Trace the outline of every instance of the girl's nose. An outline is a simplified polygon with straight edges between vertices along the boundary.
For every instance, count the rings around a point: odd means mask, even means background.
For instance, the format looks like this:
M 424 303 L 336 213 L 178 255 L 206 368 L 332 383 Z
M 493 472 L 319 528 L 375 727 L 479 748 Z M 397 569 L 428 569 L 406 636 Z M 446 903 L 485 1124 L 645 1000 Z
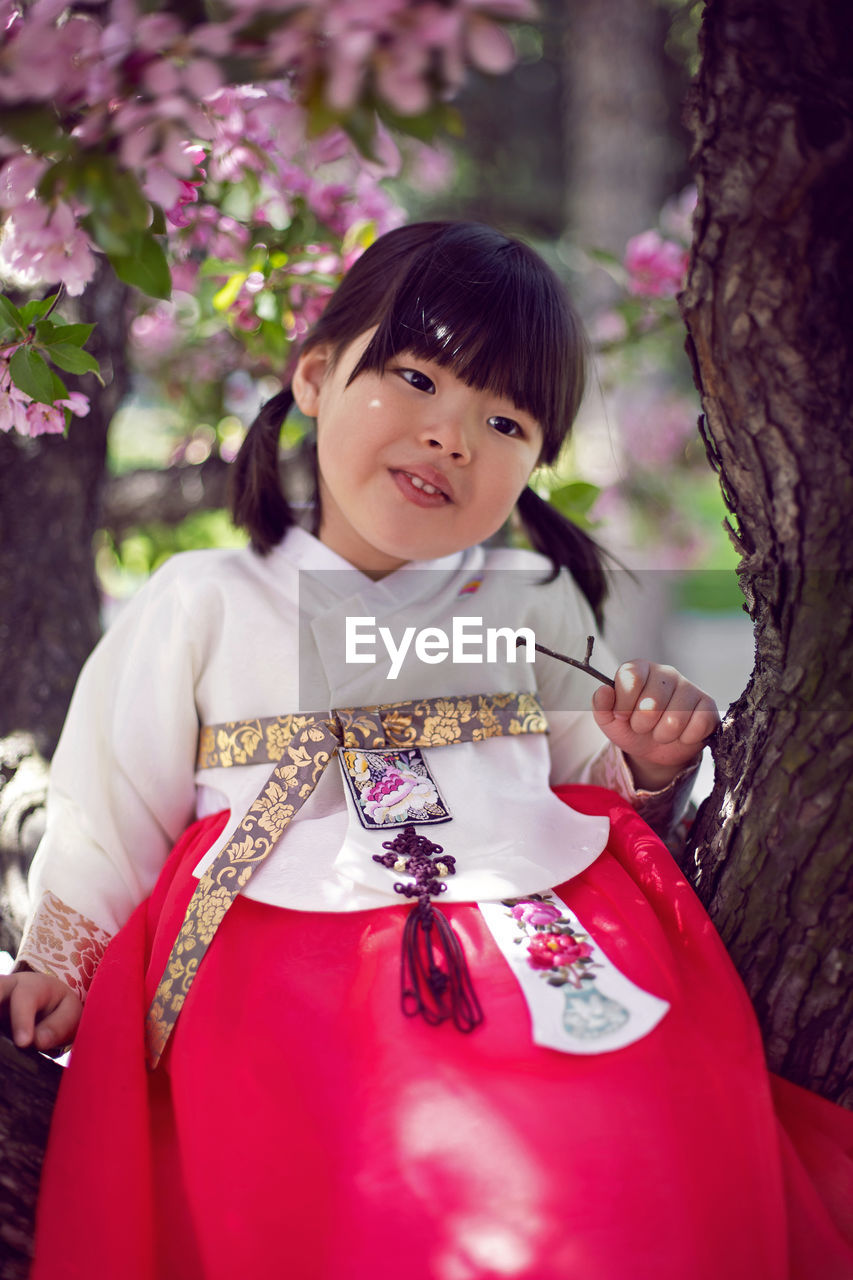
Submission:
M 469 462 L 471 457 L 471 445 L 468 434 L 461 422 L 456 422 L 450 416 L 439 424 L 433 423 L 425 429 L 422 436 L 430 449 L 457 462 Z

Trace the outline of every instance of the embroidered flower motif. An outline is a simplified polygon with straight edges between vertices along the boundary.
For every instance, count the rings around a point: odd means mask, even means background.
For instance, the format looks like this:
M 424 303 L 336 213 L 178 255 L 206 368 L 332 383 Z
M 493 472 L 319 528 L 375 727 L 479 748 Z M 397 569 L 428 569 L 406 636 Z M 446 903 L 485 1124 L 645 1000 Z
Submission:
M 575 962 L 592 954 L 592 948 L 587 942 L 578 942 L 573 934 L 560 936 L 552 934 L 541 934 L 530 942 L 528 946 L 529 962 L 532 967 L 538 969 L 553 969 L 575 964 Z
M 357 786 L 362 789 L 369 781 L 370 776 L 367 759 L 361 752 L 348 751 L 344 753 L 345 764 Z
M 561 912 L 554 904 L 542 901 L 523 901 L 512 907 L 511 914 L 515 919 L 531 925 L 548 925 L 561 918 Z
M 421 810 L 429 805 L 437 803 L 438 797 L 435 787 L 429 779 L 409 770 L 386 767 L 384 774 L 362 793 L 364 811 L 373 822 L 382 824 L 404 822 L 412 810 Z

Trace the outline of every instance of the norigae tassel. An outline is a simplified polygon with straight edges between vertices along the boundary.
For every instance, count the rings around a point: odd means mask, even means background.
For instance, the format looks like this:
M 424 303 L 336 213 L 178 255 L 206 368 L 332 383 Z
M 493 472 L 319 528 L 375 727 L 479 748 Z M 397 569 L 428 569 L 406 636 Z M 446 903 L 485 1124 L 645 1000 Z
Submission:
M 403 932 L 401 962 L 401 1005 L 403 1013 L 410 1018 L 419 1014 L 432 1026 L 450 1019 L 461 1032 L 472 1032 L 483 1020 L 483 1014 L 473 986 L 462 946 L 450 923 L 430 899 L 447 890 L 442 878 L 455 874 L 455 858 L 443 854 L 443 848 L 415 832 L 414 826 L 406 826 L 393 841 L 382 842 L 387 854 L 374 856 L 374 860 L 388 868 L 414 876 L 414 883 L 395 883 L 395 891 L 409 898 L 417 897 L 418 901 L 408 915 Z

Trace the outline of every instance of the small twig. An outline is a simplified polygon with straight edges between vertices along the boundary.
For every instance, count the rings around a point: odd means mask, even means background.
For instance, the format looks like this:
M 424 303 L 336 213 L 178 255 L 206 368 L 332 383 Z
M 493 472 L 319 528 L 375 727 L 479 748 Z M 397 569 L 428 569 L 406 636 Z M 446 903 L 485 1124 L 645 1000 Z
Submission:
M 60 282 L 57 288 L 57 292 L 51 304 L 42 319 L 47 319 L 55 309 L 59 303 L 65 290 L 64 282 Z
M 594 643 L 594 637 L 588 635 L 586 652 L 583 662 L 557 652 L 538 643 L 534 643 L 534 648 L 538 651 L 575 667 L 610 687 L 615 688 L 614 680 L 591 666 L 589 661 L 592 655 Z M 528 642 L 522 637 L 518 637 L 516 643 L 517 647 Z

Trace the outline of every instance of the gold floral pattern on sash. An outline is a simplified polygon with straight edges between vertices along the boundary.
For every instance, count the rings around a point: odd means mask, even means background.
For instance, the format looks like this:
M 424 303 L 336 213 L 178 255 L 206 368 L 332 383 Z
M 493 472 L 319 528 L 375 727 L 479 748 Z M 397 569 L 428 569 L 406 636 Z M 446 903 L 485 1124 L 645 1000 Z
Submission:
M 342 726 L 343 745 L 350 749 L 408 748 L 446 745 L 460 741 L 475 741 L 511 733 L 546 733 L 547 725 L 541 706 L 535 693 L 503 693 L 450 697 L 385 704 L 379 707 L 358 707 L 221 723 L 201 728 L 196 766 L 200 769 L 280 762 L 295 735 L 310 726 L 336 720 Z
M 376 749 L 405 746 L 414 748 L 437 747 L 505 734 L 548 732 L 545 718 L 535 693 L 512 693 L 443 698 L 231 722 L 203 727 L 199 738 L 198 768 L 273 762 L 276 766 L 231 837 L 198 881 L 147 1017 L 146 1030 L 149 1066 L 157 1066 L 206 950 L 233 901 L 259 865 L 270 855 L 291 820 L 315 789 L 320 776 L 338 750 Z

